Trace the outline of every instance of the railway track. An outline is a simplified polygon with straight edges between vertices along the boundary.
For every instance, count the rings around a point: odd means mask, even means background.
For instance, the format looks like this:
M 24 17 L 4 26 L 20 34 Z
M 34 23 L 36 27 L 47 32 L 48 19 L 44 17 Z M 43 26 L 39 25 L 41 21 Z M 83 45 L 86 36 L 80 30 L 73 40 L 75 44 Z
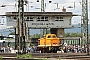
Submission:
M 56 58 L 69 59 L 77 59 L 84 58 L 82 59 L 86 58 L 84 59 L 90 59 L 90 56 L 85 53 L 32 53 L 32 56 L 36 58 Z
M 35 58 L 55 58 L 68 59 L 73 59 L 86 60 L 90 60 L 90 55 L 87 55 L 87 53 L 32 53 L 32 56 Z M 0 56 L 8 57 L 16 57 L 17 55 L 18 54 L 8 53 L 0 53 Z M 30 52 L 30 54 L 31 54 L 31 53 Z M 16 59 L 17 58 L 15 58 L 15 59 Z
M 7 57 L 17 57 L 17 54 L 15 53 L 0 53 L 0 56 Z

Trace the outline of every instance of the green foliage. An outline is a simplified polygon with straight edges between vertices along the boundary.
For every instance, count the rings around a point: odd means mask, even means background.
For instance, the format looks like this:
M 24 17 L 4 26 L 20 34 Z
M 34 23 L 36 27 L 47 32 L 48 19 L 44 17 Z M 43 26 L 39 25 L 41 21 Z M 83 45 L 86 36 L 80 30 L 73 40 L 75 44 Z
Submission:
M 18 58 L 32 58 L 34 57 L 30 54 L 21 54 L 16 57 Z
M 30 43 L 30 46 L 36 46 L 32 43 Z
M 8 35 L 15 35 L 15 32 L 12 32 Z
M 72 32 L 74 33 L 67 32 L 69 33 L 65 33 L 64 36 L 67 37 L 81 37 L 81 34 L 77 32 L 77 33 Z M 33 35 L 30 35 L 30 38 L 40 38 L 40 35 L 42 35 L 37 33 Z M 15 35 L 15 32 L 12 32 L 8 35 Z M 50 30 L 47 30 L 47 34 L 51 33 L 50 32 Z
M 38 33 L 35 34 L 30 36 L 32 38 L 39 38 L 40 36 L 40 34 L 36 34 Z
M 65 37 L 81 37 L 81 34 L 77 32 L 78 33 L 72 33 L 68 32 L 70 33 L 65 33 Z
M 29 36 L 32 38 L 40 38 L 41 35 L 43 35 L 43 33 L 38 34 L 38 33 L 34 34 Z M 50 32 L 50 30 L 47 30 L 47 34 L 51 33 Z
M 21 58 L 32 59 L 34 57 L 30 54 L 21 54 L 17 56 L 17 58 Z M 48 60 L 45 58 L 41 59 L 34 59 L 37 60 Z
M 0 60 L 2 60 L 2 56 L 0 56 Z
M 69 33 L 65 33 L 64 36 L 67 37 L 81 37 L 81 34 L 77 32 L 77 33 L 72 32 L 74 33 L 67 32 Z M 40 34 L 35 34 L 33 35 L 29 36 L 32 38 L 40 38 Z
M 59 60 L 61 60 L 60 56 L 58 59 Z

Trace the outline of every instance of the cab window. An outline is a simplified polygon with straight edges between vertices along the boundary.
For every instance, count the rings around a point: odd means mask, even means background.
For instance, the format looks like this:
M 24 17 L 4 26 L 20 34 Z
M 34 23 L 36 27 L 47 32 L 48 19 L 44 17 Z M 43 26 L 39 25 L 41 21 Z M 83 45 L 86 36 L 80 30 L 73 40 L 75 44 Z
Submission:
M 56 38 L 56 36 L 51 36 L 54 38 Z
M 51 38 L 51 36 L 48 36 L 48 38 Z

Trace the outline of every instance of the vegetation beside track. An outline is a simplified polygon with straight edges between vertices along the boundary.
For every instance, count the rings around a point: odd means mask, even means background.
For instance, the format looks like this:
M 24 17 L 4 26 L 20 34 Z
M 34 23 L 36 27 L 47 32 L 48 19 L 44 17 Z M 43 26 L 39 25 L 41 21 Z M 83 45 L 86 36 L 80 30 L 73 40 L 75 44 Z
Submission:
M 39 60 L 47 60 L 47 58 L 32 58 L 34 57 L 30 54 L 20 54 L 16 56 L 18 57 L 16 58 L 23 59 L 28 59 Z
M 2 60 L 2 56 L 0 56 L 0 60 Z
M 34 57 L 30 54 L 18 54 L 17 58 L 32 58 Z

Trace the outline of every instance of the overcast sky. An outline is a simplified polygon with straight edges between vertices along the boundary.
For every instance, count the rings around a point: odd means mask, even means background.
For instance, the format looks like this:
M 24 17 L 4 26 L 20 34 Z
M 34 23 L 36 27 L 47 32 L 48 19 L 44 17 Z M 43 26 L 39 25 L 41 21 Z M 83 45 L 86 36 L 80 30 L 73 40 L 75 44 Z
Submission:
M 61 12 L 63 7 L 65 7 L 67 12 L 73 12 L 73 14 L 76 14 L 81 15 L 81 1 L 83 0 L 45 0 L 46 5 L 45 9 L 46 13 L 47 11 L 50 12 L 56 12 L 60 11 Z M 0 6 L 3 5 L 8 5 L 5 7 L 0 7 L 0 15 L 5 14 L 5 12 L 8 12 L 17 11 L 17 7 L 15 7 L 15 4 L 17 4 L 17 0 L 0 0 L 1 2 L 0 1 Z M 42 4 L 40 4 L 41 0 L 40 1 L 40 2 L 36 2 L 36 0 L 28 0 L 29 2 L 28 6 L 26 7 L 25 5 L 25 11 L 29 11 L 33 12 L 36 11 L 40 11 L 40 9 L 36 9 L 36 8 L 40 8 L 40 5 Z M 73 17 L 72 20 L 72 24 L 77 24 L 81 22 L 81 17 L 79 16 L 75 17 Z M 6 25 L 6 23 L 4 19 L 1 21 L 0 21 L 1 22 L 3 23 L 4 21 L 4 25 Z M 89 9 L 88 7 L 89 12 L 88 10 L 89 14 L 90 15 L 90 3 L 89 4 Z M 58 3 L 58 8 L 60 9 L 56 9 L 57 7 L 57 5 L 54 3 Z M 74 8 L 66 8 L 70 6 L 71 6 Z M 49 1 L 52 1 L 52 3 L 49 3 Z M 0 27 L 3 27 L 4 28 L 1 24 Z M 90 0 L 88 0 L 89 2 L 90 2 Z M 75 1 L 75 6 L 74 4 Z M 90 18 L 89 16 L 89 19 L 90 20 Z M 31 3 L 32 2 L 34 3 Z M 33 6 L 33 7 L 32 8 L 32 6 Z M 0 19 L 1 20 L 1 17 Z M 89 21 L 89 24 L 90 22 Z

